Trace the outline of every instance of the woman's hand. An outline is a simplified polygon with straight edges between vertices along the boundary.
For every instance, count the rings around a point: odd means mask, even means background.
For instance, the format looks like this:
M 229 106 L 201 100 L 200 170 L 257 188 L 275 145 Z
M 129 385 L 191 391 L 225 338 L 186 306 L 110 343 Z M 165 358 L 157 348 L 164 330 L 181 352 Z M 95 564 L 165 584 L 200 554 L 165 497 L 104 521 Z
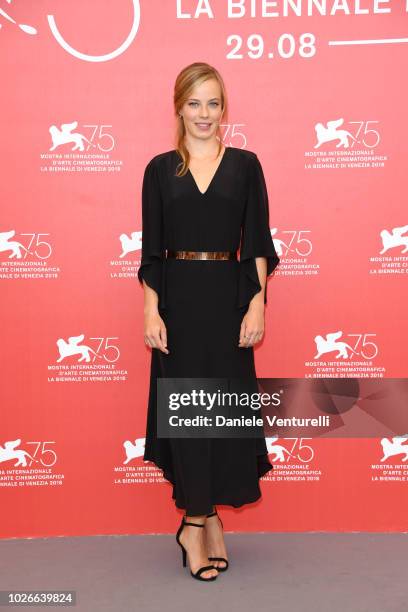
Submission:
M 144 334 L 145 344 L 153 348 L 157 348 L 166 354 L 170 353 L 167 347 L 167 331 L 164 322 L 157 309 L 148 309 L 144 315 Z
M 254 298 L 250 303 L 247 311 L 242 321 L 240 330 L 239 347 L 243 347 L 246 348 L 252 346 L 261 340 L 264 333 L 264 303 L 261 301 Z

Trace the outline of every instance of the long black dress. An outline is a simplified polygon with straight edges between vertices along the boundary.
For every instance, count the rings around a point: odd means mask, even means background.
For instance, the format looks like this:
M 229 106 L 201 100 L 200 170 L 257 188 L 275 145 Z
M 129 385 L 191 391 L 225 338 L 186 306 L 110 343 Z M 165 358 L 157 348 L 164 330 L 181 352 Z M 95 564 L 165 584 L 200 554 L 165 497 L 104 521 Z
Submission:
M 137 277 L 143 286 L 142 279 L 159 294 L 159 313 L 166 325 L 168 354 L 152 348 L 149 397 L 144 458 L 155 463 L 163 472 L 164 478 L 173 484 L 173 497 L 176 507 L 184 509 L 190 517 L 209 513 L 215 503 L 238 507 L 257 500 L 261 495 L 258 479 L 274 467 L 268 460 L 265 438 L 158 438 L 156 425 L 157 377 L 213 377 L 256 378 L 253 348 L 238 347 L 240 326 L 251 299 L 261 288 L 254 257 L 267 257 L 267 275 L 271 274 L 279 262 L 270 233 L 268 198 L 262 167 L 255 153 L 227 146 L 207 191 L 201 193 L 189 169 L 184 177 L 174 176 L 181 158 L 175 149 L 152 157 L 145 170 L 142 191 L 142 258 Z M 191 260 L 166 258 L 166 250 L 213 251 L 236 251 L 240 248 L 239 260 Z

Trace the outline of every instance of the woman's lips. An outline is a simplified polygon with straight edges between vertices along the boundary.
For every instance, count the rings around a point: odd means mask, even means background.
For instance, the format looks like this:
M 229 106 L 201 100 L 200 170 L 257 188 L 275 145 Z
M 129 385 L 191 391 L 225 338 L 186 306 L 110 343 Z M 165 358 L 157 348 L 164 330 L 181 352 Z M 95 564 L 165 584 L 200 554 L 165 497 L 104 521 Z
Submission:
M 208 123 L 196 123 L 197 127 L 200 129 L 207 130 L 212 125 Z

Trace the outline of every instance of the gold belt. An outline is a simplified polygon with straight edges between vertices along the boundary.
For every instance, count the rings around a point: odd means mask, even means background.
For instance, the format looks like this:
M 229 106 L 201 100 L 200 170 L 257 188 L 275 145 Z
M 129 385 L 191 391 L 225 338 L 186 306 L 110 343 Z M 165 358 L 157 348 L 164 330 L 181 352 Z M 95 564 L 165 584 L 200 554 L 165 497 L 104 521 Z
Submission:
M 180 259 L 221 260 L 231 260 L 237 259 L 237 251 L 231 252 L 227 251 L 221 252 L 217 252 L 213 251 L 209 252 L 189 251 L 175 251 L 167 250 L 167 257 L 175 258 Z

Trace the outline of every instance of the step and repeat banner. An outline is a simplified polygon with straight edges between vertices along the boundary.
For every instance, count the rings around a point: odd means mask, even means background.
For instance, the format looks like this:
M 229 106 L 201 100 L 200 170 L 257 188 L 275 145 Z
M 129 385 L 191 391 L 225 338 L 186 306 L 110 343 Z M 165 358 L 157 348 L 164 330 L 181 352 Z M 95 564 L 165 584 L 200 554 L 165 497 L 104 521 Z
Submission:
M 2 87 L 0 259 L 1 321 L 0 535 L 4 538 L 45 536 L 173 532 L 181 517 L 171 498 L 172 486 L 153 463 L 143 461 L 151 351 L 143 340 L 143 290 L 136 278 L 141 256 L 141 186 L 145 166 L 154 155 L 174 148 L 175 119 L 172 99 L 175 77 L 187 64 L 202 60 L 220 70 L 227 88 L 229 112 L 221 131 L 225 145 L 256 151 L 263 167 L 269 192 L 271 233 L 281 262 L 268 282 L 265 338 L 254 350 L 259 379 L 401 379 L 406 377 L 408 236 L 407 187 L 407 121 L 408 2 L 401 0 L 81 0 L 0 0 L 0 30 Z M 368 435 L 361 428 L 343 437 L 267 436 L 268 455 L 275 468 L 261 479 L 262 500 L 239 509 L 223 508 L 227 531 L 407 531 L 408 432 Z M 386 397 L 379 380 L 371 395 Z M 394 408 L 391 394 L 382 417 Z

